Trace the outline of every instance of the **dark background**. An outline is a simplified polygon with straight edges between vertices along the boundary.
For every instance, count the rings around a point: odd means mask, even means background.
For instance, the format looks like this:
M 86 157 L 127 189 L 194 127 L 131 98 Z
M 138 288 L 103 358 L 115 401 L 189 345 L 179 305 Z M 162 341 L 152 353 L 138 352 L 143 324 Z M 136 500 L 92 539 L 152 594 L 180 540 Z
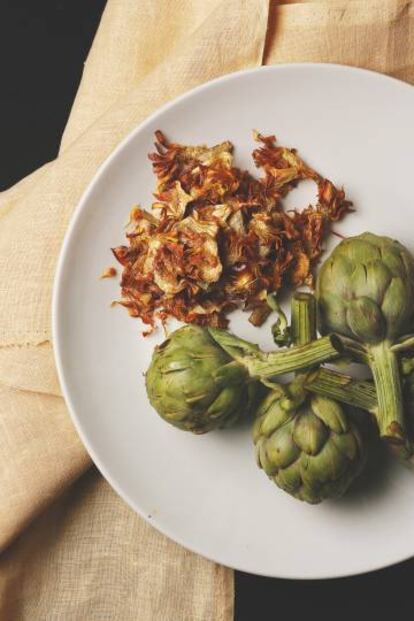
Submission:
M 83 65 L 105 4 L 104 0 L 0 0 L 0 189 L 5 189 L 38 167 L 56 156 L 60 140 L 81 75 Z M 288 615 L 289 621 L 310 618 L 318 621 L 372 618 L 386 614 L 391 620 L 399 616 L 410 619 L 413 614 L 414 560 L 381 571 L 358 577 L 331 581 L 294 581 L 263 578 L 236 572 L 236 621 L 254 621 L 261 618 L 276 619 Z M 283 528 L 275 522 L 275 537 L 283 536 Z

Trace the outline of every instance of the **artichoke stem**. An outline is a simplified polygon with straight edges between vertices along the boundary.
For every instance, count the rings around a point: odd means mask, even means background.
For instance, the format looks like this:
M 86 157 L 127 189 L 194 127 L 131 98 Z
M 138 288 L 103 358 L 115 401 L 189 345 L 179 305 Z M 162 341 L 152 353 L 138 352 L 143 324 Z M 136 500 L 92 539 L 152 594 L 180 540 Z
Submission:
M 371 382 L 356 380 L 349 376 L 329 369 L 321 368 L 308 374 L 304 382 L 304 387 L 308 390 L 317 394 L 331 398 L 346 404 L 366 410 L 377 416 L 377 400 L 375 388 Z
M 238 357 L 237 360 L 245 365 L 250 375 L 254 377 L 263 378 L 274 376 L 295 371 L 299 371 L 334 359 L 339 357 L 343 350 L 341 341 L 334 335 L 330 335 L 314 341 L 306 345 L 291 348 L 286 350 L 266 353 L 260 352 L 255 355 Z
M 258 346 L 236 336 L 224 329 L 214 328 L 209 327 L 207 330 L 216 343 L 234 359 L 237 360 L 245 355 L 256 354 L 259 350 Z
M 369 365 L 371 369 L 376 389 L 378 402 L 377 419 L 380 435 L 392 442 L 400 442 L 404 440 L 404 425 L 403 402 L 398 360 L 395 352 L 391 351 L 390 344 L 387 340 L 378 344 L 369 346 L 368 351 L 369 361 Z
M 308 344 L 316 339 L 316 300 L 312 294 L 304 292 L 296 292 L 292 299 L 291 310 L 291 337 L 294 344 L 299 346 Z

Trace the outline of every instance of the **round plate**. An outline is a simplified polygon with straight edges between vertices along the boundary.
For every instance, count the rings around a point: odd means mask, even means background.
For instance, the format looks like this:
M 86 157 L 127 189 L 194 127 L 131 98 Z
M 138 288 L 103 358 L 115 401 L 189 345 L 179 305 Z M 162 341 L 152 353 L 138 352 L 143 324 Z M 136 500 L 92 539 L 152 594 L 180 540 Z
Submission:
M 152 525 L 182 545 L 219 563 L 252 573 L 288 578 L 322 578 L 343 576 L 377 569 L 414 555 L 414 474 L 396 464 L 374 465 L 375 476 L 366 475 L 345 498 L 309 507 L 277 489 L 256 466 L 248 427 L 196 436 L 176 430 L 161 420 L 151 408 L 146 397 L 143 375 L 155 344 L 162 339 L 162 329 L 152 338 L 141 337 L 142 324 L 129 318 L 124 308 L 110 308 L 111 301 L 119 297 L 118 279 L 98 280 L 104 268 L 115 263 L 109 248 L 124 243 L 123 227 L 132 204 L 150 205 L 155 181 L 146 154 L 153 149 L 153 131 L 161 128 L 171 140 L 187 144 L 233 141 L 237 165 L 251 168 L 252 129 L 276 134 L 281 144 L 296 147 L 308 163 L 337 184 L 343 184 L 358 210 L 335 228 L 344 234 L 355 234 L 366 230 L 393 236 L 414 249 L 414 217 L 412 192 L 414 128 L 414 89 L 407 84 L 371 72 L 333 65 L 304 64 L 268 67 L 229 75 L 200 87 L 162 108 L 128 136 L 99 170 L 76 211 L 64 243 L 56 277 L 53 305 L 53 334 L 57 366 L 64 395 L 78 431 L 95 463 L 116 491 Z M 232 320 L 232 329 L 240 335 L 270 348 L 269 325 L 254 329 L 239 312 Z M 291 200 L 299 207 L 305 206 L 304 197 L 297 193 Z

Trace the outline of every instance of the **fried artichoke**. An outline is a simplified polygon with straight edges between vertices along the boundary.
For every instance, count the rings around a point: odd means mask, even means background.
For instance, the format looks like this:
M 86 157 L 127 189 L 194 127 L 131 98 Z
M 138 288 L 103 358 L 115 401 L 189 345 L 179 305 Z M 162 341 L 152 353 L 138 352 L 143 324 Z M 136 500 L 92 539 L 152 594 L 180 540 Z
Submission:
M 163 324 L 172 316 L 183 322 L 206 326 L 227 327 L 229 312 L 237 308 L 249 311 L 252 325 L 261 325 L 271 311 L 266 302 L 267 295 L 288 284 L 295 286 L 311 281 L 313 268 L 323 249 L 323 243 L 330 230 L 330 224 L 342 218 L 351 211 L 351 205 L 343 191 L 305 164 L 296 151 L 279 145 L 274 136 L 254 135 L 258 143 L 252 157 L 261 174 L 257 177 L 237 167 L 233 159 L 233 145 L 227 141 L 212 147 L 204 145 L 190 146 L 169 142 L 161 131 L 156 131 L 156 152 L 149 155 L 157 181 L 152 212 L 136 207 L 132 210 L 126 231 L 127 243 L 112 249 L 123 269 L 121 283 L 122 297 L 118 303 L 127 308 L 131 316 L 140 318 L 153 331 L 159 319 Z M 315 204 L 286 213 L 283 207 L 283 199 L 300 180 L 313 180 L 317 186 L 318 197 Z

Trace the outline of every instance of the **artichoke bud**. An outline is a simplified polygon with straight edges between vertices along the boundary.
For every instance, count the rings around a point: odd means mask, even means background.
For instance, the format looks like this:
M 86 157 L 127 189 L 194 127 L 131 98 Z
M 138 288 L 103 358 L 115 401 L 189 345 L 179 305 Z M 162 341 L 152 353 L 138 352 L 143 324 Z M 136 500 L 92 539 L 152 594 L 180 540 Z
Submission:
M 407 249 L 398 242 L 386 237 L 380 237 L 370 233 L 364 233 L 358 236 L 346 239 L 339 244 L 321 267 L 317 283 L 317 294 L 321 308 L 322 329 L 326 332 L 335 331 L 348 336 L 352 335 L 360 340 L 372 343 L 385 338 L 391 339 L 409 333 L 414 319 L 414 261 Z
M 369 233 L 365 233 L 356 237 L 346 239 L 337 246 L 321 268 L 317 282 L 317 294 L 320 310 L 320 328 L 323 333 L 335 332 L 354 341 L 348 343 L 349 351 L 358 358 L 358 353 L 365 356 L 364 360 L 370 366 L 377 394 L 378 404 L 376 415 L 380 435 L 388 442 L 404 443 L 405 425 L 399 363 L 396 345 L 401 349 L 404 339 L 408 342 L 414 326 L 414 260 L 406 248 L 397 241 Z
M 146 374 L 146 387 L 150 403 L 162 418 L 176 427 L 196 433 L 203 433 L 216 429 L 229 426 L 234 423 L 248 411 L 255 398 L 255 384 L 251 382 L 244 367 L 233 360 L 214 340 L 206 329 L 191 325 L 187 325 L 174 332 L 154 351 L 151 363 Z
M 365 452 L 360 431 L 352 421 L 354 409 L 325 397 L 307 395 L 288 412 L 280 403 L 285 397 L 275 396 L 269 393 L 259 406 L 253 432 L 257 462 L 276 485 L 296 498 L 312 503 L 318 503 L 327 498 L 341 496 L 360 472 L 365 462 Z M 285 394 L 289 395 L 289 387 L 285 387 Z

